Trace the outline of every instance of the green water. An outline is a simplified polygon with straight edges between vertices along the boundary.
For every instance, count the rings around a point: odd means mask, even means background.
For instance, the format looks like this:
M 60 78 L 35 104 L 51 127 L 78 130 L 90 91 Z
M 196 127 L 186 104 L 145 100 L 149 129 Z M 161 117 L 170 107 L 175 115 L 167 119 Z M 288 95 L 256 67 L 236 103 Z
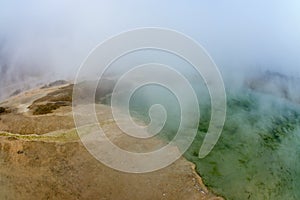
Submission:
M 204 132 L 199 131 L 197 136 L 189 150 L 185 154 L 186 158 L 197 164 L 197 170 L 203 179 L 206 185 L 216 193 L 223 196 L 227 199 L 238 200 L 249 199 L 258 200 L 262 199 L 283 200 L 300 200 L 300 112 L 298 107 L 282 99 L 259 95 L 251 93 L 240 95 L 229 95 L 228 100 L 228 108 L 227 119 L 220 139 L 211 153 L 204 160 L 197 157 L 200 145 L 203 140 Z M 200 123 L 200 127 L 205 132 L 206 123 Z
M 245 89 L 234 93 L 227 93 L 227 115 L 225 125 L 221 137 L 213 150 L 208 156 L 203 159 L 198 158 L 198 153 L 207 129 L 210 117 L 209 108 L 209 104 L 201 104 L 201 119 L 199 123 L 198 133 L 190 148 L 185 152 L 184 156 L 189 160 L 196 164 L 198 173 L 201 175 L 205 184 L 214 192 L 230 200 L 242 200 L 246 199 L 261 200 L 269 199 L 276 200 L 300 200 L 300 105 L 292 103 L 286 100 L 271 96 L 255 93 Z M 138 94 L 138 91 L 131 102 L 131 111 L 139 116 L 143 116 L 147 123 L 147 113 L 149 106 L 158 103 L 165 105 L 168 113 L 168 119 L 164 128 L 159 136 L 171 140 L 178 127 L 180 113 L 177 102 L 170 104 L 172 95 L 163 95 L 159 92 L 152 98 L 143 98 L 143 93 Z

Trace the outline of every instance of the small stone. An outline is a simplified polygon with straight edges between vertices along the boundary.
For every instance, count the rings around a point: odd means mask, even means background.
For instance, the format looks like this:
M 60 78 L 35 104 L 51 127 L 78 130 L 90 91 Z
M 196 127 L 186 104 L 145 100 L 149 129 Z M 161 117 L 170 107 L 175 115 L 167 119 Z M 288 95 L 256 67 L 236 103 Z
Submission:
M 25 152 L 23 150 L 19 150 L 18 152 L 17 150 L 17 154 L 23 154 Z

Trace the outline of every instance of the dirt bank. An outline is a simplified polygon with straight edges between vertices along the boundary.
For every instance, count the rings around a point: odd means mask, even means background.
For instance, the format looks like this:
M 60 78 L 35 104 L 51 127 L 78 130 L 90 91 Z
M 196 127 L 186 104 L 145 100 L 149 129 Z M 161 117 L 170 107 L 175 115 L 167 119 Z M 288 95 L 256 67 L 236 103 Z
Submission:
M 200 177 L 195 173 L 194 165 L 182 157 L 171 165 L 161 170 L 144 174 L 132 174 L 119 172 L 104 165 L 91 156 L 83 146 L 76 135 L 70 106 L 64 106 L 50 113 L 42 115 L 33 115 L 31 109 L 19 109 L 21 105 L 30 105 L 39 98 L 45 97 L 48 93 L 60 89 L 56 87 L 36 90 L 16 96 L 0 105 L 8 108 L 11 112 L 0 115 L 0 195 L 0 199 L 101 199 L 125 200 L 142 199 L 207 199 L 219 199 L 209 192 L 202 183 Z M 139 148 L 139 143 L 125 136 L 112 122 L 109 107 L 102 105 L 97 105 L 98 115 L 102 117 L 98 123 L 102 124 L 114 143 L 132 149 Z M 162 145 L 162 141 L 154 140 L 147 144 L 149 149 Z M 44 98 L 45 104 L 48 100 Z

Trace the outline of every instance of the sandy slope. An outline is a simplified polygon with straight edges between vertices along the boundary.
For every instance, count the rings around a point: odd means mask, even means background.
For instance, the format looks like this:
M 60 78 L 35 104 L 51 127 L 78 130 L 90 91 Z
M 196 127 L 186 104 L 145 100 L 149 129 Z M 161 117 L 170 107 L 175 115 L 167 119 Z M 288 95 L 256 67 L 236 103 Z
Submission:
M 50 92 L 57 91 L 59 87 L 33 90 L 11 98 L 0 105 L 10 109 L 12 113 L 0 114 L 0 121 L 0 199 L 117 199 L 189 199 L 219 199 L 209 192 L 202 183 L 200 177 L 195 173 L 194 165 L 183 158 L 181 158 L 171 165 L 161 170 L 144 174 L 132 174 L 119 172 L 104 165 L 91 156 L 83 146 L 76 135 L 70 106 L 64 106 L 50 114 L 33 116 L 31 111 L 26 108 L 33 102 Z M 128 149 L 139 149 L 141 144 L 123 134 L 113 122 L 109 107 L 98 104 L 97 109 L 100 121 L 109 136 L 114 143 Z M 154 139 L 145 144 L 148 150 L 164 145 L 162 141 Z

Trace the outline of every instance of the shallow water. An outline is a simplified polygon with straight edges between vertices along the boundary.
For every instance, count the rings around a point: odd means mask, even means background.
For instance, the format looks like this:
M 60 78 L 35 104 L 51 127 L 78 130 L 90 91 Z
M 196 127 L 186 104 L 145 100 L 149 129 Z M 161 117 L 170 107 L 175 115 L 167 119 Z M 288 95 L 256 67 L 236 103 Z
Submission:
M 198 153 L 204 137 L 207 130 L 210 117 L 209 108 L 209 104 L 202 104 L 201 113 L 201 119 L 199 123 L 198 133 L 192 145 L 184 155 L 188 159 L 196 164 L 198 173 L 201 175 L 205 184 L 214 192 L 228 199 L 233 200 L 251 199 L 256 200 L 265 199 L 280 200 L 284 199 L 293 200 L 300 200 L 300 105 L 292 103 L 284 99 L 250 91 L 246 89 L 227 94 L 228 98 L 227 103 L 227 115 L 226 122 L 221 137 L 213 150 L 208 156 L 203 159 L 198 158 Z M 165 105 L 168 114 L 168 118 L 164 128 L 160 134 L 161 138 L 172 139 L 180 121 L 180 109 L 176 108 L 179 104 L 172 103 L 172 95 L 158 95 L 153 93 L 154 98 L 145 100 L 142 93 L 137 93 L 131 102 L 131 109 L 132 113 L 149 122 L 148 112 L 149 106 L 157 103 Z
M 271 97 L 254 94 L 246 94 L 248 95 L 232 96 L 228 98 L 228 111 L 227 120 L 221 137 L 214 149 L 206 158 L 200 160 L 197 156 L 198 149 L 205 134 L 200 132 L 190 149 L 185 154 L 187 158 L 196 163 L 198 171 L 202 177 L 206 185 L 211 188 L 214 192 L 223 196 L 227 199 L 237 200 L 244 199 L 267 199 L 278 200 L 286 199 L 293 200 L 300 199 L 300 117 L 299 106 L 294 105 L 282 99 L 275 99 Z

